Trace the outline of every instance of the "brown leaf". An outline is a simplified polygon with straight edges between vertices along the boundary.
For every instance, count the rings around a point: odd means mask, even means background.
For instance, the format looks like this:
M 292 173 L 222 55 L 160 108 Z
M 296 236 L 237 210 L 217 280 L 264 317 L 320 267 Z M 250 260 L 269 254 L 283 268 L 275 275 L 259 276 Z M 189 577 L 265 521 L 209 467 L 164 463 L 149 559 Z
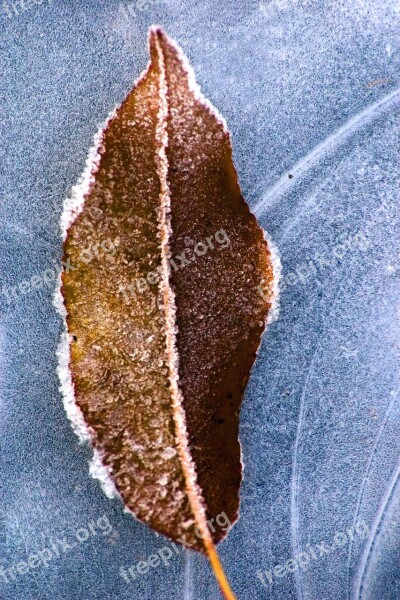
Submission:
M 73 268 L 64 270 L 62 285 L 70 343 L 69 367 L 72 376 L 74 400 L 83 414 L 93 446 L 97 449 L 126 505 L 139 519 L 175 540 L 182 540 L 195 549 L 204 551 L 208 542 L 217 542 L 226 535 L 226 528 L 218 523 L 234 523 L 238 514 L 241 468 L 238 422 L 239 406 L 271 304 L 273 276 L 270 252 L 262 231 L 241 195 L 233 163 L 229 134 L 221 117 L 201 95 L 194 82 L 192 71 L 178 48 L 159 28 L 150 30 L 150 65 L 102 131 L 96 155 L 92 155 L 88 172 L 74 199 L 67 204 L 63 222 L 66 234 L 64 253 Z

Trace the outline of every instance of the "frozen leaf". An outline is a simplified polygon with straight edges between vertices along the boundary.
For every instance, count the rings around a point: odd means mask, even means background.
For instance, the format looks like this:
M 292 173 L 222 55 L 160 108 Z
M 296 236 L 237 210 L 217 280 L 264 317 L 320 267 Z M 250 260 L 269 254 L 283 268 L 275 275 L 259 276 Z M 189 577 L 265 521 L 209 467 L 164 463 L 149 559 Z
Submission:
M 150 31 L 150 64 L 133 89 L 101 131 L 84 176 L 63 214 L 65 266 L 61 289 L 65 306 L 70 345 L 61 350 L 61 374 L 70 406 L 76 402 L 91 441 L 125 503 L 137 518 L 164 534 L 196 550 L 205 551 L 216 566 L 214 546 L 237 519 L 241 473 L 238 417 L 241 399 L 273 299 L 273 271 L 270 251 L 263 233 L 241 195 L 233 163 L 229 134 L 222 118 L 200 94 L 188 63 L 174 43 L 158 28 Z

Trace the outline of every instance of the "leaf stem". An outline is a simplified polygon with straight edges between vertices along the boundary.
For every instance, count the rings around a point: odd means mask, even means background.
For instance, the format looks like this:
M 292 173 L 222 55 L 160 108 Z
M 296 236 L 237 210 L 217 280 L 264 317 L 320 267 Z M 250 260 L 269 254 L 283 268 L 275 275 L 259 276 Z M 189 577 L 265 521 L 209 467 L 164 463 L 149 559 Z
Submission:
M 236 597 L 231 588 L 218 555 L 216 548 L 211 540 L 208 540 L 204 543 L 208 558 L 212 567 L 215 577 L 226 600 L 236 600 Z

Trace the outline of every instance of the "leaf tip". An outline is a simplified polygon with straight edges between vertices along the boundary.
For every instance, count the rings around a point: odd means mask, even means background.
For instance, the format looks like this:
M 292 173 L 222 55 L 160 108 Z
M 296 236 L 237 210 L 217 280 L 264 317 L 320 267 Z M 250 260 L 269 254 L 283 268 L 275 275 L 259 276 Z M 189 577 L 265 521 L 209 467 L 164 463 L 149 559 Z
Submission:
M 162 41 L 166 41 L 169 39 L 167 35 L 161 26 L 157 25 L 151 25 L 148 31 L 148 39 L 150 54 L 152 54 L 156 49 L 156 45 L 157 41 L 161 42 Z

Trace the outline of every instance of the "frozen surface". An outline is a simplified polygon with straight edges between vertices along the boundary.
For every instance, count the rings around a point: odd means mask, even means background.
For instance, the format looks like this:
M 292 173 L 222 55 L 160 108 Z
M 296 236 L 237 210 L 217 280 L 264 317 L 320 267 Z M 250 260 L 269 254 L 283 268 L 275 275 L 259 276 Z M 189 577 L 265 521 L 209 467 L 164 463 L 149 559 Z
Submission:
M 245 399 L 241 432 L 245 465 L 241 519 L 219 550 L 238 599 L 391 600 L 400 599 L 400 489 L 400 346 L 399 338 L 400 278 L 399 203 L 400 165 L 399 3 L 394 0 L 309 1 L 289 0 L 234 2 L 230 0 L 119 2 L 45 0 L 16 14 L 0 8 L 4 106 L 1 122 L 0 285 L 0 385 L 1 437 L 0 586 L 0 600 L 124 600 L 141 599 L 189 600 L 221 598 L 206 561 L 198 555 L 177 555 L 128 584 L 118 572 L 164 547 L 166 542 L 123 512 L 121 502 L 108 500 L 88 471 L 89 449 L 79 445 L 63 410 L 56 372 L 56 351 L 62 324 L 52 304 L 55 265 L 62 252 L 58 224 L 63 201 L 80 175 L 95 132 L 147 64 L 146 32 L 150 23 L 162 24 L 189 56 L 202 90 L 225 117 L 233 137 L 235 159 L 244 193 L 279 249 L 283 267 L 280 319 L 269 327 Z M 49 282 L 9 300 L 3 291 L 47 270 Z M 45 548 L 53 555 L 47 565 L 19 574 L 17 564 Z M 308 553 L 309 564 L 289 573 L 301 551 Z M 69 546 L 56 555 L 51 543 L 63 539 Z M 78 530 L 90 532 L 87 541 L 78 542 Z

